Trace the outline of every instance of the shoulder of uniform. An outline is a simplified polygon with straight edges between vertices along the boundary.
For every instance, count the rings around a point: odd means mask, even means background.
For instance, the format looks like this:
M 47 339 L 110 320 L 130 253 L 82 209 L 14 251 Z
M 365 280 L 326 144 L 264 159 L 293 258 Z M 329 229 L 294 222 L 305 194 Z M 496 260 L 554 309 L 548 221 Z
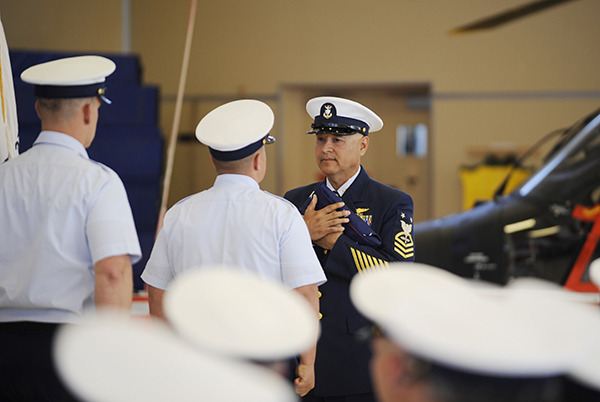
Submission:
M 165 214 L 164 219 L 164 224 L 165 228 L 169 224 L 179 219 L 184 210 L 186 206 L 197 194 L 192 194 L 185 197 L 179 200 L 168 209 Z
M 82 158 L 86 164 L 90 164 L 91 166 L 96 168 L 111 177 L 115 177 L 119 178 L 118 174 L 111 168 L 106 165 L 100 162 L 96 161 L 92 159 L 86 159 Z
M 190 201 L 196 194 L 191 194 L 181 199 L 174 204 L 173 205 L 171 208 L 172 209 L 176 207 L 178 208 L 182 206 L 186 203 Z
M 369 184 L 370 188 L 369 190 L 377 194 L 387 200 L 393 200 L 403 204 L 408 203 L 412 204 L 412 199 L 410 195 L 396 188 L 379 182 L 375 180 L 371 179 Z
M 297 211 L 297 209 L 295 205 L 290 201 L 289 200 L 279 196 L 263 190 L 263 194 L 265 194 L 268 198 L 272 200 L 279 205 L 281 205 L 292 210 Z
M 103 183 L 114 182 L 119 182 L 121 186 L 125 187 L 123 182 L 119 175 L 111 168 L 107 166 L 100 162 L 90 159 L 83 159 L 83 162 L 89 170 L 91 172 L 95 172 L 91 174 Z

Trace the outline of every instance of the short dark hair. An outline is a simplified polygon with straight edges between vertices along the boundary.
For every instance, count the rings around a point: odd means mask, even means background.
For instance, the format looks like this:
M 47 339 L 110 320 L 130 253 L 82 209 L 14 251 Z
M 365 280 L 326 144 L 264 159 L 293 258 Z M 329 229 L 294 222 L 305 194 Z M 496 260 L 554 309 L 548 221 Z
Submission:
M 251 161 L 254 156 L 259 150 L 244 158 L 238 160 L 230 161 L 222 161 L 215 158 L 211 156 L 212 161 L 218 174 L 230 173 L 234 173 L 244 171 L 249 168 Z
M 84 103 L 88 102 L 94 97 L 84 98 L 43 98 L 39 97 L 35 100 L 37 100 L 39 106 L 42 110 L 47 112 L 53 115 L 72 112 L 76 108 Z

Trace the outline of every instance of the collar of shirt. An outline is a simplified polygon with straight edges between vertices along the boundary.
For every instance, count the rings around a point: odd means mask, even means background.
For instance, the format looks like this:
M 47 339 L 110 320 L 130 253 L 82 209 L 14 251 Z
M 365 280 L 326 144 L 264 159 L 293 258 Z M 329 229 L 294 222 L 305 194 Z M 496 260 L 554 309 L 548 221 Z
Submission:
M 67 148 L 77 153 L 86 159 L 89 159 L 87 152 L 83 145 L 76 139 L 66 134 L 54 131 L 45 130 L 40 133 L 33 146 L 40 144 L 46 144 L 55 145 Z
M 248 176 L 240 174 L 221 174 L 216 177 L 214 184 L 214 187 L 234 186 L 249 187 L 259 189 L 259 184 L 252 178 Z
M 359 168 L 355 174 L 343 184 L 336 190 L 330 182 L 328 178 L 326 180 L 326 184 L 327 186 L 330 190 L 338 193 L 341 198 L 346 191 L 352 184 L 358 176 L 361 170 L 361 169 L 360 165 Z

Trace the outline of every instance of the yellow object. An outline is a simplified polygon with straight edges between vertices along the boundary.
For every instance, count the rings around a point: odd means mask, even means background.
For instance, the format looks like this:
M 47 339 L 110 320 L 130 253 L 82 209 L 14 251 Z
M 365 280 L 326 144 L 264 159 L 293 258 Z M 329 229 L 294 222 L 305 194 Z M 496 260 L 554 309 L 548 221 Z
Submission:
M 363 272 L 367 270 L 373 270 L 382 268 L 386 268 L 390 265 L 388 262 L 369 255 L 357 249 L 350 247 L 351 252 L 358 272 Z
M 476 202 L 491 200 L 495 192 L 510 171 L 510 165 L 502 166 L 495 166 L 482 164 L 475 167 L 460 167 L 460 175 L 463 191 L 463 211 L 472 208 Z M 530 175 L 530 170 L 521 168 L 515 168 L 507 185 L 504 192 L 505 196 L 525 181 Z

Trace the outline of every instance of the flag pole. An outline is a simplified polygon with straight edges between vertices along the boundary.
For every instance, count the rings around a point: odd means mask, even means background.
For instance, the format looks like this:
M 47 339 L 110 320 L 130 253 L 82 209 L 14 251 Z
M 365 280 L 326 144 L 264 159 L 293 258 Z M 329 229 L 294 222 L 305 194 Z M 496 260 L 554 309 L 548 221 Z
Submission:
M 184 51 L 182 64 L 176 101 L 175 110 L 169 142 L 167 150 L 167 155 L 165 172 L 163 180 L 161 204 L 159 214 L 156 235 L 160 231 L 167 209 L 168 198 L 172 176 L 176 145 L 180 123 L 183 98 L 187 76 L 192 40 L 194 29 L 197 5 L 197 0 L 191 0 Z

